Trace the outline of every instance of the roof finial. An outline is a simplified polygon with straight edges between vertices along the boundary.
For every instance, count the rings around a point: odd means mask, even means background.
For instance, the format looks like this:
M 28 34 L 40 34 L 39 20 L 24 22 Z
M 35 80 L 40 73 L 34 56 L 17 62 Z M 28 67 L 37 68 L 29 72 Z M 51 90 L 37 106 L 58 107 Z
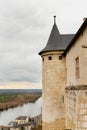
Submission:
M 54 14 L 54 24 L 56 24 L 56 16 Z

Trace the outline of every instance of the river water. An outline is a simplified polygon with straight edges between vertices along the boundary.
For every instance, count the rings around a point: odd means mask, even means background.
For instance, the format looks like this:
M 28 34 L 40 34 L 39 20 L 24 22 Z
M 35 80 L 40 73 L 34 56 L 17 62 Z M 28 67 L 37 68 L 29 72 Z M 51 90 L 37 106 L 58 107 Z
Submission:
M 19 116 L 28 116 L 33 117 L 37 115 L 41 114 L 42 99 L 43 98 L 39 98 L 35 103 L 28 103 L 21 106 L 15 107 L 17 108 L 13 108 L 6 110 L 5 110 L 1 112 L 0 113 L 0 125 L 4 125 L 5 126 L 10 122 L 15 120 L 15 118 L 17 118 Z

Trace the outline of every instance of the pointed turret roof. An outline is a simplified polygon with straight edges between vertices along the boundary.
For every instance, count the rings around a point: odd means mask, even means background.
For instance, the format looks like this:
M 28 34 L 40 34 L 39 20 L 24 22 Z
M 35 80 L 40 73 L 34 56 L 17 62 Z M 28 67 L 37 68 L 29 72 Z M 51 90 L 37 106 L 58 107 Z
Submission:
M 67 42 L 69 45 L 69 41 L 72 39 L 73 35 L 62 35 L 60 34 L 56 24 L 56 16 L 54 16 L 54 23 L 53 27 L 51 31 L 51 34 L 50 34 L 46 47 L 38 54 L 40 55 L 45 52 L 53 51 L 64 50 L 65 50 L 66 46 L 67 48 Z

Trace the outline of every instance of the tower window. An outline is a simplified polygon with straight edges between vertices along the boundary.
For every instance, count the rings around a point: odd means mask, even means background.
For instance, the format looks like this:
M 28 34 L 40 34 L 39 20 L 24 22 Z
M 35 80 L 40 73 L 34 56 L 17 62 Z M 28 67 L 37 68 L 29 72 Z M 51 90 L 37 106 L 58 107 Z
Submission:
M 62 102 L 64 103 L 64 95 L 62 98 Z
M 60 54 L 58 57 L 59 60 L 62 60 L 62 56 Z
M 77 80 L 79 77 L 79 58 L 78 56 L 75 60 L 75 76 Z
M 42 58 L 42 62 L 44 62 L 44 58 Z
M 48 60 L 52 60 L 52 57 L 50 56 L 49 55 Z

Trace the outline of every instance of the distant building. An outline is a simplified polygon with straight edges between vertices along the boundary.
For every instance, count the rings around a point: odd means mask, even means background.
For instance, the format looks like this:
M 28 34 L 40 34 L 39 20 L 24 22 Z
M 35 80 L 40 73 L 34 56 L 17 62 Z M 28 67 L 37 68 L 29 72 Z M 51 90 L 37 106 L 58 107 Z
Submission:
M 22 125 L 15 125 L 17 126 L 10 127 L 10 130 L 22 130 Z
M 33 124 L 26 124 L 24 125 L 23 126 L 23 130 L 33 130 L 31 129 L 35 127 L 31 125 Z
M 26 123 L 28 124 L 23 124 L 19 125 L 19 124 L 15 126 L 11 127 L 10 126 L 10 130 L 32 130 L 33 127 L 32 127 L 31 123 Z
M 30 121 L 30 117 L 26 116 L 19 116 L 19 117 L 15 119 L 15 122 L 18 124 L 23 124 L 31 122 Z
M 0 130 L 9 130 L 9 128 L 4 126 L 0 126 Z
M 42 58 L 42 76 L 43 96 L 42 117 L 42 122 L 43 122 L 42 126 L 43 130 L 62 130 L 66 129 L 73 130 L 87 130 L 87 21 L 86 17 L 83 23 L 75 35 L 71 34 L 60 34 L 56 24 L 56 16 L 54 16 L 54 24 L 49 38 L 46 46 L 39 54 Z
M 9 121 L 8 127 L 16 126 L 18 124 L 16 122 L 12 121 L 10 123 Z

